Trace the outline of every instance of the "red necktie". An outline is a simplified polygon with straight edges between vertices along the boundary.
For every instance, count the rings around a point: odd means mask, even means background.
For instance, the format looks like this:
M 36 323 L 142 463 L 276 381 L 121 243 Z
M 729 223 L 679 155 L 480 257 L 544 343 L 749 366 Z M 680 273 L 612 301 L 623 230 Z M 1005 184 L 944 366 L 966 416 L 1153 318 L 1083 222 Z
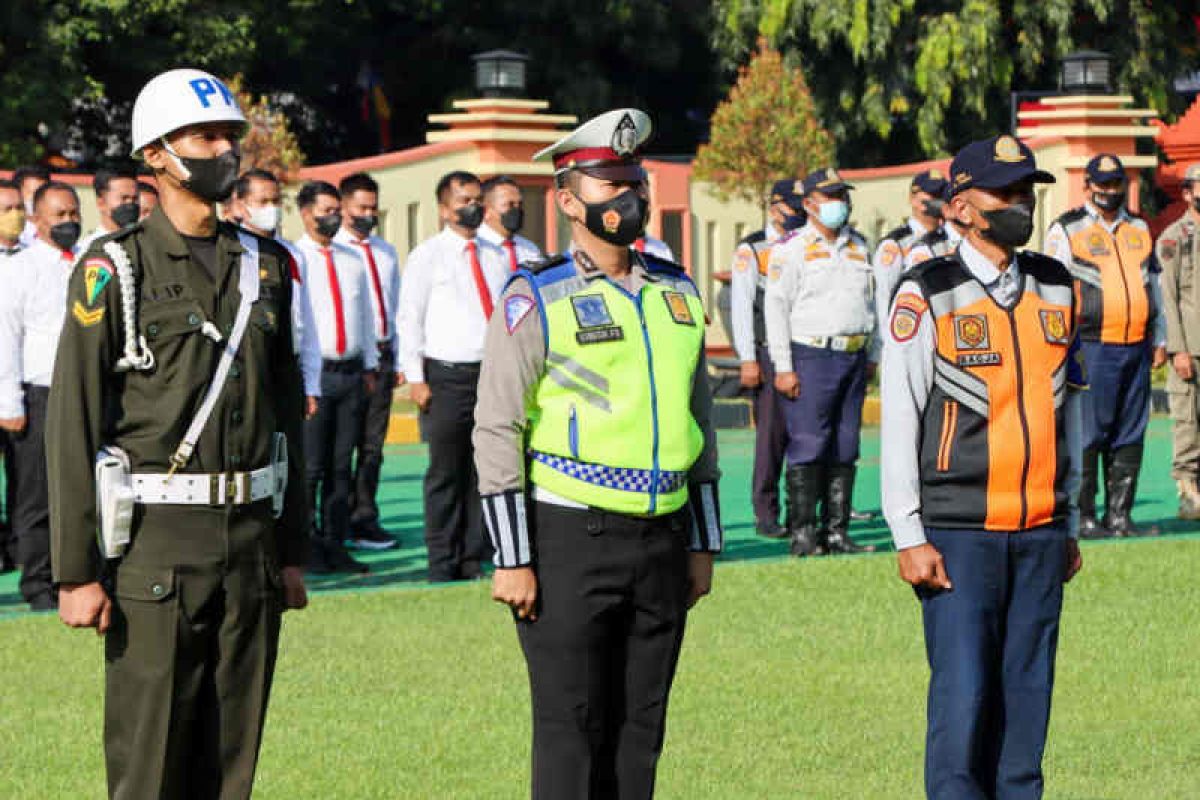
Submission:
M 635 248 L 640 254 L 645 252 L 646 243 L 644 238 L 639 237 L 639 238 L 635 240 Z
M 366 254 L 373 286 L 378 307 L 379 317 L 382 322 L 381 339 L 386 340 L 389 336 L 388 331 L 387 316 L 384 304 L 381 282 L 379 276 L 378 271 L 369 242 L 364 240 L 356 243 L 363 248 Z
M 480 302 L 486 319 L 490 319 L 493 312 L 493 304 L 490 291 L 484 277 L 478 256 L 477 243 L 472 240 L 467 243 L 467 247 L 470 263 Z
M 336 330 L 335 351 L 338 356 L 344 355 L 346 348 L 346 340 L 345 321 L 341 291 L 332 253 L 328 246 L 320 249 L 325 257 L 330 292 L 334 307 Z
M 515 245 L 512 239 L 504 239 L 502 245 L 508 254 L 511 271 L 515 272 L 518 270 L 519 266 L 515 250 Z
M 290 277 L 296 284 L 302 284 L 302 278 L 298 269 L 298 265 L 294 256 L 289 252 L 288 256 Z

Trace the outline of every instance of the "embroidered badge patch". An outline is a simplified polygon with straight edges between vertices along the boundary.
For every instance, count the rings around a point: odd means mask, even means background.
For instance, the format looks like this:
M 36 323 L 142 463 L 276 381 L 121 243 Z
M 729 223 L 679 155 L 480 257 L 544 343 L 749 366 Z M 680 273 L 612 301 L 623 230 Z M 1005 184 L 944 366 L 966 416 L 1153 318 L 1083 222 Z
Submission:
M 80 301 L 76 300 L 73 304 L 72 309 L 72 315 L 82 327 L 92 327 L 99 323 L 103 318 L 106 310 L 104 307 L 88 310 Z
M 961 315 L 954 318 L 956 346 L 958 349 L 973 350 L 985 350 L 990 347 L 986 316 L 981 315 Z
M 1109 250 L 1107 244 L 1103 235 L 1098 232 L 1095 232 L 1089 235 L 1087 242 L 1087 247 L 1092 255 L 1096 256 L 1109 255 Z
M 525 295 L 515 294 L 506 298 L 504 306 L 504 317 L 507 332 L 511 335 L 520 323 L 536 305 L 533 299 Z
M 571 300 L 574 312 L 578 323 L 581 328 L 595 328 L 613 324 L 613 319 L 607 307 L 604 297 L 598 294 L 572 296 Z
M 749 269 L 754 259 L 752 254 L 746 249 L 743 248 L 738 250 L 735 262 L 735 270 L 738 272 L 744 272 Z
M 1134 229 L 1125 233 L 1125 242 L 1128 249 L 1133 250 L 1141 250 L 1145 245 L 1145 239 L 1142 235 L 1140 230 Z
M 923 246 L 912 250 L 909 255 L 909 261 L 915 266 L 931 258 L 931 252 Z
M 1161 257 L 1165 260 L 1173 260 L 1177 252 L 1177 240 L 1171 239 L 1161 239 L 1158 244 Z
M 893 241 L 889 240 L 883 244 L 880 254 L 880 259 L 883 266 L 890 267 L 894 264 L 901 253 L 900 247 Z
M 1052 344 L 1067 344 L 1068 330 L 1063 312 L 1059 310 L 1040 310 L 1039 314 L 1046 341 Z
M 890 328 L 891 335 L 896 342 L 901 343 L 908 341 L 915 335 L 918 329 L 920 317 L 916 311 L 906 306 L 897 305 L 893 310 Z
M 110 281 L 112 276 L 112 266 L 107 260 L 98 258 L 90 258 L 84 264 L 84 273 L 86 301 L 89 306 L 94 305 L 98 299 L 101 293 Z
M 687 303 L 686 297 L 682 294 L 677 292 L 665 292 L 663 296 L 672 319 L 678 324 L 695 326 L 695 322 L 690 308 Z

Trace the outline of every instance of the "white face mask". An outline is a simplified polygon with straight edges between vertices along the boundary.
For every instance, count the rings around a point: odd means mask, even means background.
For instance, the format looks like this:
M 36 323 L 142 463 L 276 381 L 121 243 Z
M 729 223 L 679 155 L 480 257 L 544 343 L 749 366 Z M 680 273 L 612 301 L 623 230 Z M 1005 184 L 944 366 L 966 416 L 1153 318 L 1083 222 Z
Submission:
M 277 205 L 265 205 L 257 207 L 248 207 L 248 217 L 246 223 L 258 229 L 273 233 L 279 226 L 281 221 L 281 207 Z

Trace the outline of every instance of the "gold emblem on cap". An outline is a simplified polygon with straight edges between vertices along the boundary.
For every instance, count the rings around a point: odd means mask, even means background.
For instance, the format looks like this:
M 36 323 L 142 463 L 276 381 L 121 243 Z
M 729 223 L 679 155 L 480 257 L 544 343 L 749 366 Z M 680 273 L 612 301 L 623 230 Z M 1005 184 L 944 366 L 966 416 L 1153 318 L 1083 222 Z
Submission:
M 931 180 L 944 180 L 944 177 L 940 170 L 935 168 L 928 171 L 928 178 Z
M 631 116 L 627 112 L 622 117 L 614 131 L 611 142 L 611 148 L 619 157 L 627 157 L 633 154 L 637 145 L 637 128 Z
M 994 156 L 994 160 L 1010 163 L 1017 163 L 1025 160 L 1019 145 L 1016 139 L 1009 135 L 1005 135 L 998 138 L 995 145 Z
M 1098 170 L 1104 172 L 1110 172 L 1118 170 L 1118 166 L 1115 160 L 1110 156 L 1105 155 L 1100 160 L 1098 164 Z
M 803 194 L 803 181 L 798 180 L 793 183 L 792 194 Z

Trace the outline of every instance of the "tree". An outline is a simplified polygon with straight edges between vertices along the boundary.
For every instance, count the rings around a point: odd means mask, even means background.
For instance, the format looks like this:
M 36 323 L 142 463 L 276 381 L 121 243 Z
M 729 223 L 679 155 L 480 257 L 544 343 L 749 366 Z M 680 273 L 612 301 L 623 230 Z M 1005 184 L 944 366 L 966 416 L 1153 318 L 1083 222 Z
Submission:
M 242 74 L 237 74 L 226 83 L 236 97 L 250 127 L 241 143 L 242 154 L 241 167 L 243 171 L 255 168 L 268 170 L 285 182 L 293 179 L 304 164 L 305 158 L 295 135 L 290 129 L 287 117 L 271 105 L 265 97 L 256 97 L 244 88 L 244 80 Z
M 1011 89 L 1055 89 L 1060 58 L 1075 49 L 1096 48 L 1113 54 L 1117 85 L 1168 116 L 1183 109 L 1170 84 L 1174 78 L 1195 68 L 1200 42 L 1196 21 L 1184 4 L 1125 0 L 858 0 L 852 3 L 823 0 L 713 0 L 719 21 L 716 45 L 730 63 L 739 63 L 760 35 L 791 59 L 805 65 L 820 111 L 836 137 L 841 153 L 854 163 L 893 163 L 921 156 L 935 156 L 1008 127 Z
M 712 116 L 710 141 L 700 147 L 694 165 L 695 177 L 712 183 L 714 193 L 723 200 L 734 197 L 758 204 L 765 204 L 771 181 L 790 176 L 799 179 L 808 171 L 831 164 L 834 149 L 831 135 L 821 125 L 803 72 L 798 68 L 786 66 L 779 52 L 760 39 L 758 50 L 747 65 L 740 69 L 737 82 Z

